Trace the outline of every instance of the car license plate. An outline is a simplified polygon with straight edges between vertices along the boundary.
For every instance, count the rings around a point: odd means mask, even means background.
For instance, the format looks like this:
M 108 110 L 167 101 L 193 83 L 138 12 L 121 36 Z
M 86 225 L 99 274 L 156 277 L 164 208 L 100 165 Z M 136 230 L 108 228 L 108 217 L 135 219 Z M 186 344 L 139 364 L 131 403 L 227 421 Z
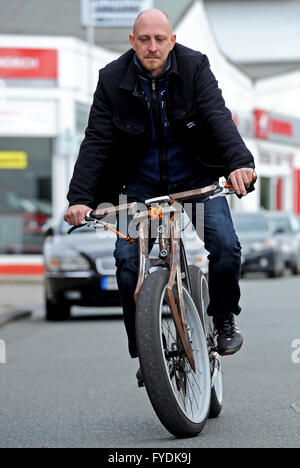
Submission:
M 100 281 L 101 289 L 104 290 L 118 290 L 118 288 L 117 281 L 115 276 L 109 276 L 107 277 L 102 277 Z

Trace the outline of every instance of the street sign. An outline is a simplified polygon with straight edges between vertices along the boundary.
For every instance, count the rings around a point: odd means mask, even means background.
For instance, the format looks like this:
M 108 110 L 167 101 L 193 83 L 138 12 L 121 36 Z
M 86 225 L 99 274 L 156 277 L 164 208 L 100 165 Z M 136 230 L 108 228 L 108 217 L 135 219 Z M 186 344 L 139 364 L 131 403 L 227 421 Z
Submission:
M 81 24 L 86 27 L 90 26 L 95 27 L 130 27 L 133 25 L 134 21 L 138 14 L 147 9 L 152 8 L 154 4 L 153 0 L 81 0 Z
M 28 165 L 27 153 L 19 151 L 0 151 L 0 169 L 26 169 Z

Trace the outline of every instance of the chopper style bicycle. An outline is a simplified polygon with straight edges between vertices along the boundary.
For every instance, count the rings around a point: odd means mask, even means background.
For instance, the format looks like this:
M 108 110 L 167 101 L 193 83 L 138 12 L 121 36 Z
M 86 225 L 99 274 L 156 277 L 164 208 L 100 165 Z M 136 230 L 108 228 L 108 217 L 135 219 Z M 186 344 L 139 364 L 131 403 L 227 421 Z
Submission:
M 142 211 L 136 202 L 88 212 L 83 223 L 70 229 L 69 233 L 83 225 L 105 226 L 130 243 L 138 242 L 139 267 L 138 278 L 134 296 L 136 305 L 136 337 L 140 366 L 148 395 L 155 411 L 161 422 L 170 433 L 177 437 L 193 437 L 201 432 L 208 417 L 217 417 L 222 409 L 223 397 L 221 363 L 212 318 L 207 315 L 206 310 L 209 302 L 208 285 L 206 275 L 194 265 L 188 266 L 181 234 L 182 202 L 196 198 L 203 203 L 216 197 L 235 193 L 229 181 L 201 188 L 146 200 Z M 118 213 L 125 209 L 133 221 L 137 226 L 137 239 L 117 231 L 102 219 L 107 216 Z M 150 222 L 156 223 L 159 252 L 157 258 L 150 258 L 149 227 Z M 253 191 L 256 176 L 254 172 L 253 181 L 247 192 Z

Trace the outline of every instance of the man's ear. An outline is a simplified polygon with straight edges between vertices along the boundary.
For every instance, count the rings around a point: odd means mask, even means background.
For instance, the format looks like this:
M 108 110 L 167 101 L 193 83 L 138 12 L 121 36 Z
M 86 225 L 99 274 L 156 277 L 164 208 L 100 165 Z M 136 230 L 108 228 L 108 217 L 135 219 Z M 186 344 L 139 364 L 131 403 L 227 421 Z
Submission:
M 174 47 L 176 43 L 176 34 L 173 34 L 171 38 L 171 49 L 170 49 L 171 51 Z
M 135 40 L 133 35 L 131 34 L 129 34 L 129 40 L 131 45 L 134 50 L 135 48 Z

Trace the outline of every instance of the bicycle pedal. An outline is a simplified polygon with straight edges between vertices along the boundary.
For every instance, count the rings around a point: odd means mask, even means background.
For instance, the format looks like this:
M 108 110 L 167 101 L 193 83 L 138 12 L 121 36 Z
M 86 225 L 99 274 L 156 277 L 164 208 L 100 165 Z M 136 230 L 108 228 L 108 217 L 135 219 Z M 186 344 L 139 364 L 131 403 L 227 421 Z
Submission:
M 136 375 L 138 386 L 140 388 L 144 387 L 146 386 L 142 373 L 141 369 L 139 367 L 139 369 Z

